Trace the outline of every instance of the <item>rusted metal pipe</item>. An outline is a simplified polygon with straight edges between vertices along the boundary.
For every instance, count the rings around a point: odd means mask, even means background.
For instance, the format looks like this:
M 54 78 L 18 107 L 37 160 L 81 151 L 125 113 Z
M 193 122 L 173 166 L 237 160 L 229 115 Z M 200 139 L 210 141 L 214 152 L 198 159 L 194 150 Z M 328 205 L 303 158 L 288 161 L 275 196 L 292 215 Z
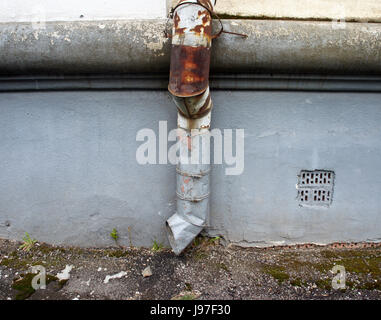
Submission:
M 172 95 L 178 111 L 178 127 L 177 136 L 180 147 L 180 155 L 177 167 L 177 200 L 176 213 L 167 220 L 166 224 L 169 242 L 175 254 L 180 254 L 202 230 L 207 225 L 209 213 L 209 203 L 210 183 L 209 179 L 210 161 L 203 163 L 205 153 L 211 152 L 201 147 L 203 138 L 209 139 L 212 103 L 209 88 L 209 79 L 210 57 L 212 38 L 212 16 L 213 6 L 209 0 L 182 0 L 175 8 L 173 14 L 174 22 L 172 36 L 170 75 L 168 90 Z

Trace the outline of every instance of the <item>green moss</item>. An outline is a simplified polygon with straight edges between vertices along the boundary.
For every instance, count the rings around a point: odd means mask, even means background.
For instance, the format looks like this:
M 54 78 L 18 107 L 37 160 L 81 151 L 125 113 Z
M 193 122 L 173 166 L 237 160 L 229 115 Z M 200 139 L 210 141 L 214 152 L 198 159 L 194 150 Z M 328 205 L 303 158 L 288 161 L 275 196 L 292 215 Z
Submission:
M 332 286 L 331 280 L 329 279 L 318 279 L 320 280 L 316 280 L 315 283 L 318 288 L 328 290 L 328 291 L 331 290 Z
M 13 251 L 8 255 L 13 258 L 19 257 L 18 256 L 18 254 L 16 250 L 14 251 Z
M 48 249 L 52 247 L 43 246 L 41 250 L 35 247 L 28 252 L 20 251 L 16 250 L 10 253 L 7 258 L 3 258 L 0 263 L 0 265 L 22 271 L 28 270 L 30 266 L 35 265 L 43 265 L 46 267 L 62 267 L 67 262 L 65 256 L 60 254 L 56 255 L 49 254 L 53 251 L 55 251 L 58 249 L 50 250 Z M 62 252 L 61 250 L 58 251 Z
M 24 271 L 33 265 L 40 265 L 43 263 L 40 261 L 34 261 L 29 255 L 25 258 L 17 256 L 10 256 L 12 257 L 2 259 L 0 265 L 11 268 L 19 270 Z
M 17 290 L 15 297 L 16 300 L 24 300 L 31 296 L 35 291 L 31 285 L 33 278 L 37 275 L 35 274 L 29 273 L 22 278 L 13 282 L 12 287 L 13 289 Z
M 316 263 L 309 261 L 304 261 L 300 260 L 300 255 L 299 253 L 291 252 L 286 252 L 281 255 L 281 259 L 280 262 L 283 266 L 287 266 L 287 269 L 291 271 L 298 272 L 308 269 L 314 269 L 324 273 L 331 269 L 331 264 L 330 262 L 328 263 L 324 261 L 317 263 Z
M 325 250 L 320 253 L 325 258 L 329 260 L 328 264 L 330 268 L 329 269 L 333 268 L 333 263 L 344 266 L 347 272 L 359 274 L 371 274 L 376 277 L 381 276 L 381 258 L 379 250 L 368 249 L 356 250 L 351 249 L 349 250 L 340 250 L 336 251 L 332 250 Z
M 341 259 L 336 263 L 344 266 L 347 272 L 361 274 L 370 274 L 373 276 L 381 276 L 381 257 L 369 257 L 365 258 L 358 257 L 354 258 L 349 258 Z
M 114 250 L 110 249 L 105 251 L 105 255 L 109 257 L 120 258 L 126 257 L 129 256 L 130 253 L 127 251 L 122 249 L 118 249 Z
M 58 252 L 62 254 L 65 254 L 66 252 L 65 248 L 59 247 L 50 246 L 50 245 L 44 243 L 40 243 L 39 246 L 36 246 L 32 248 L 31 252 L 34 254 L 41 254 L 48 255 L 54 252 Z
M 294 286 L 302 287 L 306 285 L 307 284 L 300 279 L 301 278 L 298 278 L 291 280 L 290 283 L 293 287 Z
M 214 244 L 219 244 L 219 242 L 221 238 L 220 236 L 215 236 L 217 237 L 209 238 L 209 243 Z
M 324 250 L 322 251 L 321 252 L 321 256 L 326 259 L 334 259 L 338 257 L 338 255 L 336 251 L 330 250 Z
M 203 236 L 198 236 L 196 237 L 195 237 L 192 243 L 193 248 L 194 247 L 197 247 L 201 245 L 205 240 Z
M 32 286 L 32 282 L 33 278 L 37 275 L 34 273 L 29 273 L 24 275 L 23 276 L 22 274 L 20 279 L 14 281 L 12 285 L 12 288 L 17 291 L 16 295 L 14 296 L 15 300 L 24 300 L 30 297 L 35 291 L 35 290 Z M 46 285 L 53 281 L 57 281 L 59 279 L 56 277 L 51 275 L 47 275 L 46 278 Z
M 265 266 L 264 268 L 264 272 L 270 275 L 280 283 L 289 279 L 291 277 L 285 272 L 285 268 L 281 266 Z

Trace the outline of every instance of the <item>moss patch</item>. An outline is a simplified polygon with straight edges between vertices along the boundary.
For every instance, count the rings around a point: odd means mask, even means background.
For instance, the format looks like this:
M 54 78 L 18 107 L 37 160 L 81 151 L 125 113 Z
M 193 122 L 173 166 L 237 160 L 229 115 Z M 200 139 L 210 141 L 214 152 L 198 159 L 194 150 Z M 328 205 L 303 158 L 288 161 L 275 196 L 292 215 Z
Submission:
M 12 283 L 12 288 L 17 291 L 17 292 L 14 298 L 16 300 L 24 300 L 30 297 L 35 291 L 35 290 L 32 286 L 32 282 L 33 278 L 38 274 L 33 273 L 29 273 L 24 275 L 23 276 L 22 274 L 20 279 L 14 280 L 13 285 Z M 53 281 L 58 281 L 57 277 L 51 275 L 47 275 L 46 278 L 46 285 Z M 64 284 L 65 283 L 61 284 L 60 285 L 61 289 Z
M 35 265 L 43 265 L 42 261 L 33 259 L 33 258 L 32 254 L 22 255 L 18 255 L 17 252 L 12 252 L 9 256 L 9 258 L 3 258 L 0 263 L 0 265 L 11 268 L 24 271 L 25 270 L 27 270 L 30 266 Z
M 285 272 L 285 268 L 281 266 L 265 266 L 264 268 L 264 272 L 270 275 L 280 283 L 289 279 L 290 278 L 289 274 Z
M 290 280 L 290 284 L 293 286 L 302 287 L 307 285 L 306 283 L 299 278 L 294 279 Z
M 126 250 L 120 249 L 114 249 L 116 250 L 109 249 L 111 250 L 106 250 L 105 253 L 107 256 L 108 257 L 121 258 L 126 257 L 130 255 L 130 252 Z
M 320 280 L 316 280 L 315 283 L 318 288 L 323 289 L 328 291 L 331 290 L 332 286 L 332 282 L 331 281 L 333 280 L 327 279 L 318 279 Z

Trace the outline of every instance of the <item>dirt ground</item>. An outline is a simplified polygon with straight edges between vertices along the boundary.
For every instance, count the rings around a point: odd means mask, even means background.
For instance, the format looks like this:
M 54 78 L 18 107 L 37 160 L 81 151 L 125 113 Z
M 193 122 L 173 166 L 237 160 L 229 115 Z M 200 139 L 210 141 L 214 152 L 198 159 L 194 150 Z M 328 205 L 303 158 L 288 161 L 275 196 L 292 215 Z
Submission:
M 0 299 L 6 300 L 17 299 L 52 299 L 57 300 L 68 299 L 72 300 L 95 299 L 176 299 L 181 300 L 204 299 L 381 299 L 381 247 L 357 248 L 336 248 L 321 246 L 300 247 L 246 248 L 219 245 L 219 239 L 199 238 L 180 256 L 175 256 L 169 249 L 156 246 L 152 249 L 119 247 L 96 249 L 51 246 L 43 243 L 35 243 L 28 252 L 19 248 L 22 243 L 0 239 Z M 41 265 L 46 268 L 48 285 L 45 290 L 34 290 L 31 286 L 31 279 L 35 276 L 29 269 L 34 265 Z M 332 289 L 332 280 L 335 276 L 331 271 L 335 264 L 345 266 L 346 276 L 346 289 Z M 69 279 L 60 281 L 57 276 L 67 265 L 72 266 Z M 152 275 L 144 277 L 141 272 L 149 266 Z M 106 276 L 116 276 L 110 279 Z

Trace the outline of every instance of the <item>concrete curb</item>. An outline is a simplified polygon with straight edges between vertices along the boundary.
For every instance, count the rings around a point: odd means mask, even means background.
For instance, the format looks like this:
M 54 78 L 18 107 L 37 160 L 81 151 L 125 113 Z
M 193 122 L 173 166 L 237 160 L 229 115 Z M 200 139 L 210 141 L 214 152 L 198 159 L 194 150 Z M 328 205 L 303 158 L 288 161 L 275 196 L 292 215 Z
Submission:
M 165 20 L 127 20 L 125 21 L 63 22 L 47 22 L 44 28 L 36 29 L 29 23 L 10 23 L 0 24 L 0 74 L 89 74 L 163 72 L 169 72 L 169 53 L 170 41 L 164 37 Z M 247 39 L 228 34 L 224 34 L 214 41 L 211 68 L 215 72 L 273 73 L 368 74 L 381 74 L 381 24 L 371 23 L 346 23 L 344 29 L 338 29 L 336 25 L 329 22 L 260 20 L 223 20 L 225 30 L 249 34 Z M 218 24 L 215 20 L 214 29 L 218 32 Z

